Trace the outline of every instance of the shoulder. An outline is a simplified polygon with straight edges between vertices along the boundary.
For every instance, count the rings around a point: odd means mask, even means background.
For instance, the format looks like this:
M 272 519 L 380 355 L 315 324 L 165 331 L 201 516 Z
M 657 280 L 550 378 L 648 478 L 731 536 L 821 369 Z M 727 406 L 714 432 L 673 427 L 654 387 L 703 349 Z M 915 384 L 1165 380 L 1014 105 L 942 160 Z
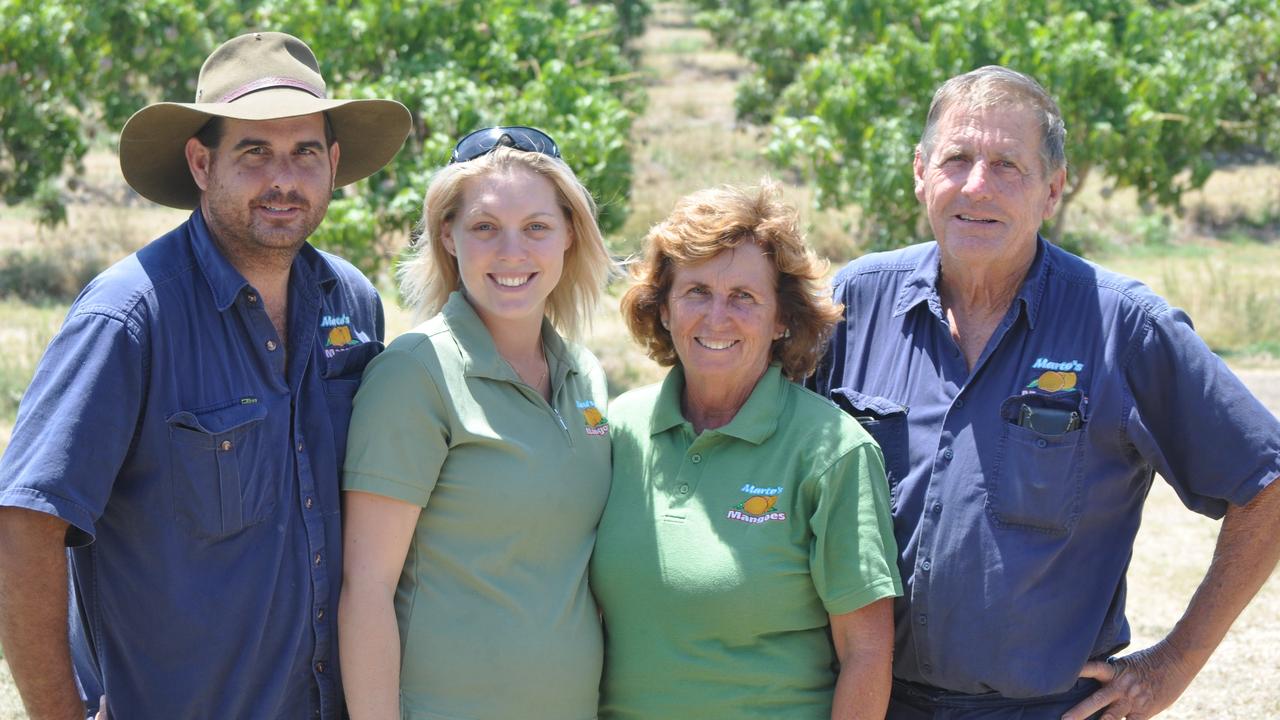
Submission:
M 865 445 L 874 445 L 874 441 L 859 422 L 828 399 L 794 382 L 787 382 L 784 407 L 780 409 L 779 429 L 787 443 L 817 452 L 819 463 L 825 459 L 829 463 Z
M 1162 316 L 1172 309 L 1168 302 L 1144 283 L 1136 279 L 1108 269 L 1098 264 L 1073 254 L 1050 243 L 1045 243 L 1047 266 L 1045 276 L 1050 291 L 1062 291 L 1088 294 L 1096 297 L 1103 309 L 1110 306 L 1123 312 L 1138 313 L 1149 316 Z
M 923 261 L 936 253 L 936 242 L 926 242 L 894 250 L 869 253 L 861 256 L 848 263 L 835 276 L 834 283 L 838 285 L 907 275 L 917 269 Z
M 603 368 L 599 360 L 588 348 L 575 342 L 567 340 L 562 340 L 563 360 L 568 363 L 580 377 L 585 378 L 594 399 L 602 401 L 607 399 L 608 391 L 607 379 Z
M 366 295 L 377 296 L 377 290 L 364 274 L 349 261 L 335 254 L 323 250 L 315 249 L 322 263 L 326 264 L 337 278 L 340 284 L 354 292 Z
M 658 402 L 663 385 L 661 382 L 627 391 L 610 403 L 610 415 L 611 422 L 633 426 L 638 422 L 648 422 Z
M 153 310 L 158 310 L 165 304 L 155 302 L 157 295 L 170 290 L 184 294 L 189 293 L 196 279 L 197 265 L 191 250 L 185 223 L 110 266 L 90 281 L 80 293 L 68 311 L 67 321 L 81 317 L 96 316 L 119 322 L 138 332 L 144 330 Z

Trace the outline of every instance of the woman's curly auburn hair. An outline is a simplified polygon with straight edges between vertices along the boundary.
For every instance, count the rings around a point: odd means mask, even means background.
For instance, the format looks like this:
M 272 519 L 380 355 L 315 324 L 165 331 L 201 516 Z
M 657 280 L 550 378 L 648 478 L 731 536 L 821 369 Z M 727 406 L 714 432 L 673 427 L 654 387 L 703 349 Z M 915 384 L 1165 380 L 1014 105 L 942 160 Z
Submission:
M 805 241 L 795 208 L 782 201 L 780 186 L 765 177 L 757 187 L 725 186 L 700 190 L 679 200 L 669 217 L 651 228 L 643 242 L 642 258 L 631 269 L 633 283 L 621 300 L 621 312 L 631 333 L 652 360 L 663 366 L 673 366 L 678 360 L 670 332 L 661 324 L 660 309 L 667 301 L 677 267 L 701 262 L 746 243 L 757 244 L 776 268 L 779 320 L 789 331 L 789 336 L 773 341 L 770 361 L 780 363 L 784 377 L 798 382 L 812 373 L 836 323 L 842 316 L 842 306 L 832 303 L 830 286 L 824 280 L 829 263 L 818 258 Z

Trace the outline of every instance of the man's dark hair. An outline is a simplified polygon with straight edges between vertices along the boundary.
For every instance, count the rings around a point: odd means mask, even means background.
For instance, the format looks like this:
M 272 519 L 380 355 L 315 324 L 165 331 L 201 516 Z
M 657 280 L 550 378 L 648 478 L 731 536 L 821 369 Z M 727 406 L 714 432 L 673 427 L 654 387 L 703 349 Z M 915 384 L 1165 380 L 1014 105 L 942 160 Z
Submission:
M 222 140 L 225 129 L 224 117 L 219 116 L 212 116 L 193 136 L 205 147 L 209 149 L 216 149 Z M 334 143 L 336 138 L 328 113 L 323 113 L 326 149 Z

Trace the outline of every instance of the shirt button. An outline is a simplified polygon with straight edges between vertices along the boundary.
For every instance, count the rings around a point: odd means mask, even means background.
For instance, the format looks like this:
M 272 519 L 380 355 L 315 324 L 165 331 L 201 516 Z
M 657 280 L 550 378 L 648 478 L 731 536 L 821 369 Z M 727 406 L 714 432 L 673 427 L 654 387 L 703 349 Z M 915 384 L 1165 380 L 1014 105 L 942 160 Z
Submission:
M 304 446 L 302 442 L 298 442 L 296 446 L 296 448 L 297 452 L 302 453 L 304 449 Z
M 305 508 L 309 510 L 314 506 L 314 502 L 312 497 L 305 497 L 304 504 Z
M 1036 444 L 1038 448 L 1045 448 L 1047 445 L 1047 441 L 1041 438 L 1042 439 L 1037 439 Z
M 963 399 L 957 398 L 954 402 L 954 406 L 957 410 L 963 408 L 965 403 Z
M 691 455 L 690 460 L 696 464 L 701 462 L 702 456 L 696 452 L 695 454 Z
M 317 552 L 314 557 L 314 563 L 317 567 L 321 564 L 322 560 L 322 553 Z
M 249 303 L 253 304 L 257 303 L 258 299 L 256 295 L 252 293 L 246 294 L 246 299 Z
M 220 445 L 220 449 L 225 452 L 230 451 L 233 447 L 233 443 L 228 440 L 224 440 Z
M 326 668 L 324 661 L 320 661 L 315 664 L 315 668 L 317 673 L 324 673 Z
M 932 510 L 934 514 L 940 514 L 942 507 L 941 503 L 934 502 L 936 503 L 932 506 Z
M 943 451 L 943 455 L 944 459 L 949 460 L 953 459 L 954 453 L 951 448 L 948 448 Z
M 325 612 L 324 608 L 319 608 L 316 613 L 316 617 L 317 621 L 322 621 L 325 616 Z
M 680 494 L 688 494 L 690 487 L 686 484 L 682 484 L 679 488 Z
M 918 621 L 920 625 L 927 625 L 928 620 L 927 619 L 927 615 L 922 614 L 918 616 Z
M 275 341 L 270 339 L 266 341 L 265 346 L 268 351 L 273 351 L 276 349 L 277 345 Z
M 926 559 L 921 564 L 921 569 L 925 572 L 929 572 L 931 569 L 931 561 Z

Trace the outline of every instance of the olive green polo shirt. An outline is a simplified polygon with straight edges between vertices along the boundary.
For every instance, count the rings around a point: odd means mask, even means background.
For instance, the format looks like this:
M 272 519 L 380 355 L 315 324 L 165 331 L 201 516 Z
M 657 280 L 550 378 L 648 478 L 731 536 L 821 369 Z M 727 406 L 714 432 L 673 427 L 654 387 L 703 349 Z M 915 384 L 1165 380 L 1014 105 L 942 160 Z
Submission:
M 731 423 L 696 436 L 679 409 L 684 377 L 677 366 L 662 384 L 624 394 L 611 405 L 611 431 L 614 435 L 614 479 L 592 562 L 592 586 L 603 612 L 608 638 L 600 717 L 675 720 L 681 718 L 829 718 L 836 675 L 828 616 L 854 611 L 878 599 L 901 594 L 881 453 L 859 424 L 828 401 L 783 378 L 777 365 L 770 367 Z
M 542 718 L 558 720 L 593 718 L 596 714 L 602 643 L 596 608 L 587 586 L 586 570 L 610 480 L 610 425 L 604 415 L 607 385 L 597 360 L 583 348 L 563 342 L 546 321 L 542 329 L 553 393 L 550 405 L 497 354 L 492 338 L 468 302 L 456 292 L 439 315 L 395 340 L 368 368 L 354 403 L 343 488 L 375 493 L 423 506 L 394 599 L 402 646 L 401 706 L 405 718 Z

